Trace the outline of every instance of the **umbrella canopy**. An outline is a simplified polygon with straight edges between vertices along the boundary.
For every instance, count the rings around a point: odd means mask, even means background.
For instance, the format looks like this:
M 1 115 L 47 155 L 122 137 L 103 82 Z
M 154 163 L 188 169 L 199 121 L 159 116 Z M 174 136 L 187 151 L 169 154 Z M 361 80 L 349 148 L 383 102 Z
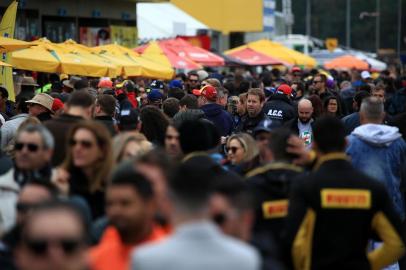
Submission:
M 140 57 L 139 54 L 128 48 L 115 44 L 106 45 L 92 48 L 95 51 L 102 57 L 105 57 L 110 60 L 122 69 L 121 74 L 125 76 L 140 76 L 156 78 L 167 79 L 171 79 L 174 74 L 174 70 L 170 67 L 164 66 L 144 58 Z
M 227 55 L 231 57 L 235 58 L 242 62 L 246 65 L 254 66 L 269 65 L 279 65 L 284 64 L 284 62 L 256 51 L 255 51 L 250 48 L 245 48 L 240 50 L 229 53 Z
M 178 55 L 184 58 L 187 58 L 203 66 L 211 67 L 224 66 L 225 62 L 223 58 L 211 52 L 199 47 L 195 46 L 183 39 L 179 38 L 171 39 L 160 41 L 159 44 L 160 46 L 164 46 Z
M 9 64 L 4 62 L 0 61 L 0 66 L 8 67 L 12 67 L 13 66 Z
M 183 57 L 179 55 L 166 46 L 162 46 L 156 42 L 152 40 L 149 44 L 136 48 L 135 51 L 142 53 L 142 56 L 154 62 L 159 63 L 167 67 L 172 67 L 178 69 L 201 69 L 202 67 L 201 65 L 191 60 L 186 57 Z
M 14 51 L 31 47 L 33 44 L 23 41 L 11 38 L 4 37 L 0 37 L 0 51 L 1 53 L 10 52 Z
M 117 67 L 107 62 L 103 62 L 103 59 L 95 55 L 88 54 L 80 52 L 72 51 L 62 45 L 53 43 L 46 39 L 41 39 L 36 41 L 32 42 L 35 46 L 12 53 L 11 64 L 16 68 L 41 72 L 58 73 L 62 73 L 74 75 L 97 77 L 109 76 L 110 77 L 115 77 Z
M 60 65 L 60 61 L 52 54 L 53 50 L 51 47 L 46 44 L 41 44 L 25 49 L 13 52 L 11 56 L 11 60 L 10 62 L 14 67 L 18 69 L 35 71 L 42 72 L 52 73 L 59 72 Z
M 332 60 L 325 63 L 324 67 L 328 69 L 351 69 L 366 70 L 370 69 L 368 63 L 359 59 L 354 56 L 350 55 L 343 55 L 345 56 L 338 57 Z
M 297 65 L 311 68 L 316 66 L 317 64 L 316 60 L 309 56 L 304 54 L 288 48 L 278 43 L 263 39 L 263 40 L 254 41 L 242 46 L 240 46 L 225 52 L 227 54 L 231 54 L 244 49 L 249 48 L 252 50 L 274 58 L 284 62 L 290 65 Z

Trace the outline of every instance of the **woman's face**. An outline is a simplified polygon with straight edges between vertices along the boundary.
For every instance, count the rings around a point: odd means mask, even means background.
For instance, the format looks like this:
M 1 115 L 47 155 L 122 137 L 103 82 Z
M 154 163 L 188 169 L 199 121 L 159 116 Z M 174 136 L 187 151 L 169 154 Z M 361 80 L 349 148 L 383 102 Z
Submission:
M 228 147 L 227 148 L 227 155 L 228 159 L 231 163 L 232 164 L 239 164 L 243 160 L 245 152 L 244 149 L 240 143 L 237 139 L 232 139 L 229 143 Z
M 73 162 L 74 166 L 81 168 L 85 168 L 90 167 L 103 157 L 103 154 L 98 144 L 97 143 L 96 138 L 91 131 L 83 128 L 79 128 L 74 134 L 71 143 L 71 149 L 73 158 Z
M 337 100 L 335 99 L 330 99 L 327 107 L 327 111 L 331 113 L 336 113 L 338 109 Z
M 127 160 L 131 159 L 131 158 L 136 156 L 137 154 L 141 149 L 141 148 L 140 144 L 135 141 L 129 141 L 125 146 L 123 150 L 122 158 L 121 161 Z
M 245 103 L 241 98 L 237 104 L 237 113 L 241 116 L 245 114 L 246 112 L 246 105 Z

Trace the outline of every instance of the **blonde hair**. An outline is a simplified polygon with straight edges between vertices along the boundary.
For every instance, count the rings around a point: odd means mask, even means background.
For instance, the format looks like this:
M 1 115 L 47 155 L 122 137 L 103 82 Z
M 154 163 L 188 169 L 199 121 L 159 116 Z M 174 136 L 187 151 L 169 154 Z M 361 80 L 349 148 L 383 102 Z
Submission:
M 97 144 L 99 148 L 103 154 L 103 158 L 98 160 L 93 164 L 92 169 L 92 176 L 88 179 L 89 183 L 88 187 L 90 192 L 101 191 L 105 188 L 106 182 L 111 172 L 113 164 L 113 158 L 112 151 L 110 134 L 104 125 L 95 121 L 90 120 L 86 120 L 80 122 L 73 126 L 68 135 L 67 146 L 67 154 L 61 166 L 64 169 L 69 172 L 75 167 L 73 163 L 72 147 L 69 143 L 70 139 L 72 139 L 75 133 L 80 129 L 84 129 L 90 131 L 96 139 Z
M 231 141 L 233 140 L 237 140 L 241 145 L 244 151 L 244 156 L 241 162 L 247 162 L 251 161 L 256 157 L 259 155 L 259 150 L 257 145 L 255 141 L 252 136 L 246 133 L 238 133 L 230 136 L 227 140 L 226 146 L 229 147 Z
M 153 147 L 152 143 L 148 141 L 144 135 L 140 133 L 136 132 L 124 132 L 117 135 L 113 138 L 113 159 L 116 164 L 117 164 L 122 161 L 125 147 L 126 147 L 129 142 L 133 142 L 137 143 L 140 147 L 140 149 L 135 156 L 139 156 L 144 154 L 151 150 Z

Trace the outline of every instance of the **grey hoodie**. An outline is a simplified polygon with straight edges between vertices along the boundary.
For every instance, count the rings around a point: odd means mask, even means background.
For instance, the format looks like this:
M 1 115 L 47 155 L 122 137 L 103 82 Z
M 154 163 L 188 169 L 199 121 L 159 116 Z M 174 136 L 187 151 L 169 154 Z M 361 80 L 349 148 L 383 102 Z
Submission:
M 354 135 L 364 141 L 368 142 L 377 146 L 388 146 L 396 140 L 403 136 L 399 132 L 399 128 L 380 124 L 366 124 L 356 128 L 352 133 Z
M 15 136 L 18 128 L 29 116 L 28 114 L 19 114 L 6 121 L 1 127 L 1 149 L 4 149 L 10 142 Z

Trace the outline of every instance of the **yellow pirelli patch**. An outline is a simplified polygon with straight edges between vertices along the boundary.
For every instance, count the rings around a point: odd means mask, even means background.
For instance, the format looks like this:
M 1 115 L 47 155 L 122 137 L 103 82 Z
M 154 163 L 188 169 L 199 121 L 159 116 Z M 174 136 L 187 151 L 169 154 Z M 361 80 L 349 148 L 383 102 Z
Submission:
M 321 204 L 322 208 L 334 208 L 355 209 L 371 209 L 371 194 L 369 190 L 357 189 L 321 189 Z
M 288 200 L 276 200 L 274 201 L 267 201 L 262 204 L 263 216 L 265 219 L 280 218 L 287 216 L 288 210 Z

